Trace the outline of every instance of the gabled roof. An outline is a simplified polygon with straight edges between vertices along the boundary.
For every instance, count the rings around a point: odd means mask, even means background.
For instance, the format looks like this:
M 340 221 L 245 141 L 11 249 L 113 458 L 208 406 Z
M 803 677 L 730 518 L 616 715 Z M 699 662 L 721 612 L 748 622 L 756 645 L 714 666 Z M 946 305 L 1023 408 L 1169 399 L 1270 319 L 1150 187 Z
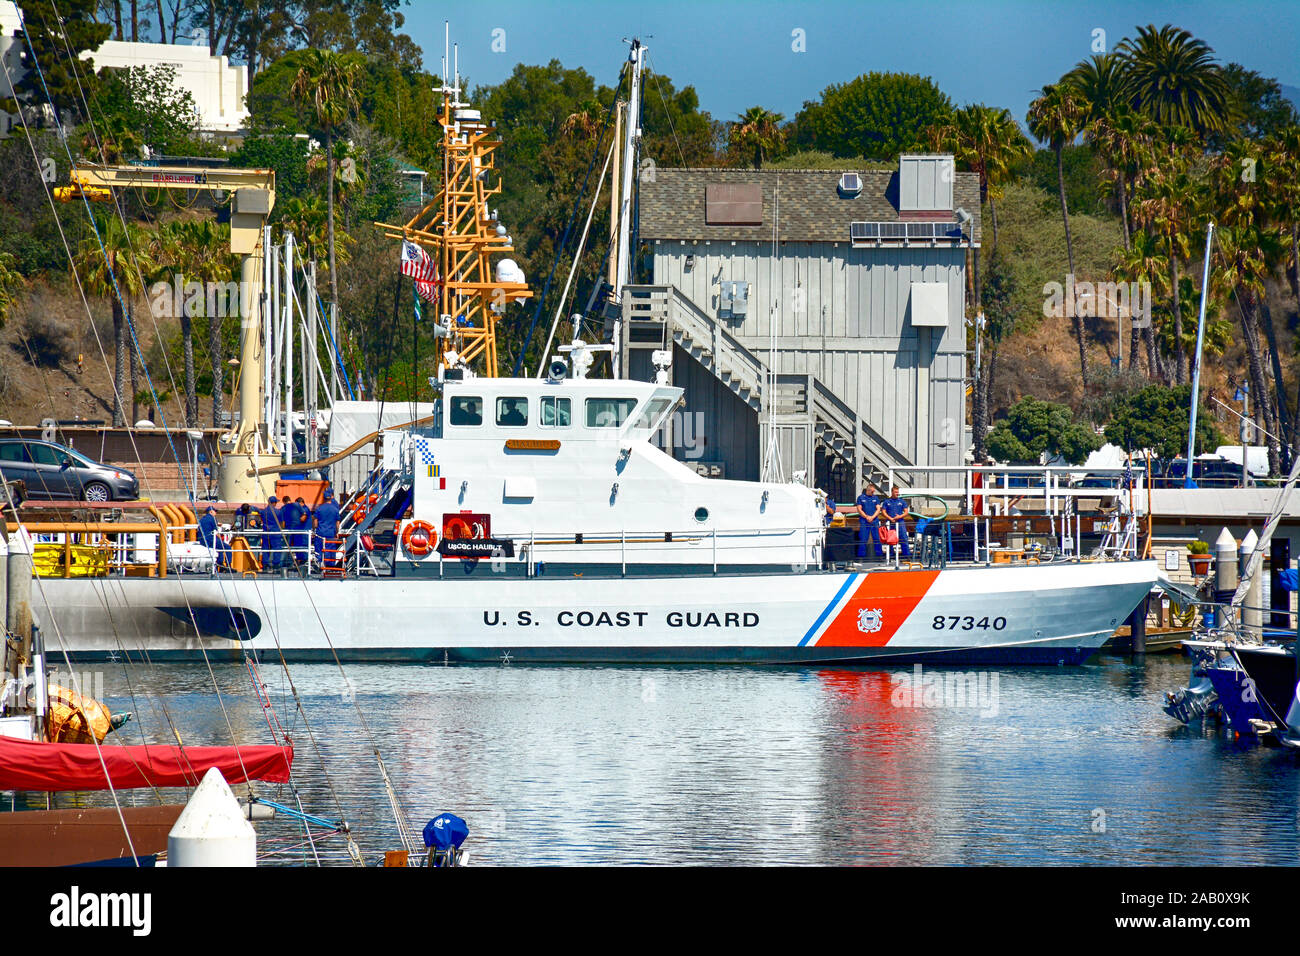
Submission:
M 656 167 L 653 181 L 643 180 L 640 185 L 640 235 L 642 239 L 687 240 L 707 239 L 771 241 L 773 224 L 773 191 L 779 182 L 779 239 L 786 241 L 816 241 L 849 242 L 852 221 L 898 222 L 898 170 L 860 170 L 863 189 L 855 198 L 844 198 L 838 189 L 841 170 L 686 168 Z M 760 184 L 763 207 L 761 225 L 707 225 L 706 220 L 706 187 L 712 184 Z M 981 228 L 978 174 L 957 171 L 953 184 L 953 206 L 963 208 L 973 216 L 974 242 L 980 242 Z

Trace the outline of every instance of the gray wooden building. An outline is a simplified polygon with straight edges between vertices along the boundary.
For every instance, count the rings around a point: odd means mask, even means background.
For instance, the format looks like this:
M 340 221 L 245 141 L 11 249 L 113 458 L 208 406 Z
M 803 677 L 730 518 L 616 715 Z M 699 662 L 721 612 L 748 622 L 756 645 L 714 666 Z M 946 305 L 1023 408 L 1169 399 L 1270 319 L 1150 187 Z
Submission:
M 967 258 L 980 239 L 978 177 L 955 171 L 948 155 L 901 156 L 898 169 L 846 173 L 820 170 L 656 169 L 640 183 L 640 235 L 653 253 L 652 283 L 627 288 L 622 299 L 620 349 L 625 374 L 638 379 L 653 378 L 652 353 L 672 346 L 672 380 L 686 389 L 686 414 L 674 420 L 673 453 L 727 478 L 759 479 L 774 441 L 782 478 L 804 471 L 808 480 L 844 501 L 865 477 L 879 477 L 888 466 L 961 465 L 965 454 Z

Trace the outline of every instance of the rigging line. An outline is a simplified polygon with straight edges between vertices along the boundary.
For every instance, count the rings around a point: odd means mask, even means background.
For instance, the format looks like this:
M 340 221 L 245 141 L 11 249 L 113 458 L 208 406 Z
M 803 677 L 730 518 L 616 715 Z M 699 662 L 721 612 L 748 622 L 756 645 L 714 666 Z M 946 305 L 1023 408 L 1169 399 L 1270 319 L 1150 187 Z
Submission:
M 112 286 L 119 304 L 127 320 L 127 327 L 131 334 L 132 340 L 140 357 L 141 364 L 152 395 L 163 419 L 164 432 L 186 487 L 190 489 L 190 483 L 175 447 L 171 434 L 171 429 L 167 424 L 165 411 L 155 389 L 137 337 L 135 332 L 134 323 L 127 308 L 119 286 L 114 268 L 105 248 L 87 198 L 83 193 L 81 197 L 96 241 L 105 260 Z M 34 49 L 24 23 L 23 28 L 24 37 L 30 52 L 48 102 L 55 112 L 56 120 L 58 115 L 46 84 L 43 70 L 35 54 Z M 60 138 L 69 161 L 70 165 L 75 165 L 69 148 L 60 128 Z M 74 272 L 76 268 L 70 255 L 70 263 Z M 171 382 L 175 390 L 174 376 Z M 5 70 L 8 76 L 8 69 L 6 65 Z
M 89 735 L 94 746 L 110 793 L 122 827 L 133 862 L 138 868 L 140 864 L 130 832 L 127 826 L 118 795 L 111 779 L 100 743 L 93 733 Z M 61 647 L 65 663 L 67 663 L 74 692 L 81 696 L 80 680 L 73 668 L 61 630 L 52 615 L 50 621 Z M 16 516 L 18 510 L 9 485 L 6 481 L 0 483 L 9 506 Z M 18 533 L 35 555 L 35 542 L 33 536 L 20 526 Z M 45 590 L 42 577 L 34 576 L 47 609 L 50 605 Z
M 330 322 L 324 308 L 324 303 L 318 294 L 313 294 L 314 305 L 322 320 L 322 326 L 326 331 L 328 336 L 332 354 L 332 361 L 338 368 L 342 376 L 344 384 L 348 391 L 348 397 L 355 400 L 356 396 L 347 372 L 343 357 Z M 306 261 L 300 254 L 301 247 L 295 242 L 293 252 L 300 268 L 305 271 Z
M 574 201 L 572 210 L 550 268 L 547 278 L 537 302 L 527 335 L 512 369 L 512 376 L 517 377 L 530 345 L 539 318 L 550 290 L 555 272 L 564 251 L 567 247 L 572 228 L 580 211 L 580 206 L 585 194 L 591 173 L 598 158 L 602 143 L 613 119 L 626 76 L 630 74 L 630 68 L 620 72 L 620 81 L 607 112 L 605 122 L 594 145 L 592 157 L 584 175 L 582 188 Z
M 86 113 L 87 122 L 103 163 L 108 166 L 106 150 L 95 126 L 93 114 L 81 81 L 81 77 L 78 67 L 80 60 L 72 53 L 65 31 L 59 31 L 70 65 L 70 69 L 77 87 L 79 97 Z M 153 385 L 134 326 L 134 319 L 132 311 L 124 308 L 128 329 L 131 333 L 133 343 L 152 395 L 161 414 L 163 409 Z M 164 364 L 173 393 L 177 396 L 178 407 L 181 411 L 181 417 L 188 423 L 188 410 L 187 405 L 188 391 L 184 402 L 181 397 L 181 392 L 177 385 L 176 379 L 165 350 L 162 351 Z M 133 262 L 135 254 L 135 246 L 127 226 L 127 219 L 119 197 L 116 193 L 111 193 L 112 202 L 115 210 L 124 227 L 124 237 L 131 252 Z M 173 446 L 172 451 L 186 487 L 191 488 L 184 471 L 184 465 Z M 142 289 L 146 287 L 143 274 L 136 261 L 136 273 L 140 280 Z M 52 0 L 52 7 L 55 18 L 62 23 L 56 0 Z M 161 334 L 151 309 L 150 313 L 153 320 L 155 334 L 161 341 Z M 61 137 L 71 165 L 75 165 L 73 161 L 65 139 Z M 48 33 L 49 23 L 41 12 L 42 22 Z M 83 194 L 83 203 L 91 216 L 93 228 L 93 217 L 90 213 L 88 202 Z M 53 111 L 54 105 L 46 88 L 46 95 Z M 191 500 L 197 500 L 195 487 L 191 492 Z M 97 99 L 92 91 L 91 98 L 98 105 Z M 107 121 L 102 109 L 100 115 L 102 120 Z M 41 77 L 44 89 L 44 78 L 43 73 L 38 73 Z M 116 290 L 116 279 L 114 275 L 114 285 Z M 164 427 L 166 427 L 165 414 L 164 415 Z M 37 62 L 38 72 L 41 68 Z M 32 47 L 29 39 L 28 46 Z M 96 238 L 98 234 L 96 229 Z M 110 272 L 112 267 L 110 263 Z
M 73 54 L 69 45 L 65 31 L 60 31 L 65 51 L 67 52 L 72 74 L 76 83 L 79 97 L 85 110 L 90 132 L 95 141 L 102 162 L 107 165 L 107 154 L 100 136 L 96 128 L 90 104 L 87 100 L 85 90 L 82 84 L 78 66 L 80 59 Z M 165 348 L 162 352 L 164 364 L 173 393 L 177 396 L 178 407 L 181 411 L 181 416 L 186 422 L 188 427 L 189 418 L 188 399 L 188 388 L 183 399 Z M 161 413 L 162 405 L 153 386 L 141 349 L 135 330 L 133 313 L 128 309 L 126 315 L 128 329 L 131 333 L 133 343 L 152 395 Z M 120 197 L 115 191 L 110 191 L 113 206 L 124 226 L 124 236 L 131 251 L 134 260 L 135 250 L 134 243 L 126 226 L 127 221 Z M 197 500 L 197 475 L 194 476 L 193 486 L 186 477 L 184 465 L 174 446 L 172 446 L 173 457 L 181 474 L 185 487 L 190 490 L 191 500 Z M 161 341 L 162 337 L 155 318 L 150 310 L 150 314 L 153 321 L 155 336 Z M 62 20 L 59 12 L 56 0 L 52 4 L 55 17 L 61 24 Z M 136 272 L 140 279 L 142 290 L 145 286 L 144 276 L 136 262 Z M 99 107 L 98 99 L 92 89 L 91 100 Z M 106 123 L 107 119 L 101 107 L 99 116 Z M 42 21 L 48 32 L 49 26 L 42 12 Z M 218 428 L 218 423 L 214 421 L 213 426 Z M 166 423 L 164 413 L 164 428 Z
M 574 278 L 581 265 L 581 258 L 594 214 L 600 198 L 600 190 L 617 146 L 617 142 L 611 142 L 602 171 L 594 192 L 593 199 L 582 233 L 575 251 L 568 277 L 561 295 L 547 339 L 542 351 L 538 366 L 538 378 L 544 377 L 547 367 L 546 358 L 555 335 Z
M 53 199 L 49 192 L 48 184 L 42 179 L 43 189 L 46 195 L 47 200 L 50 204 L 52 212 L 59 230 L 65 249 L 69 256 L 70 264 L 72 261 L 71 252 L 62 228 L 62 224 L 58 217 L 57 210 L 53 203 Z M 223 714 L 225 714 L 227 726 L 230 731 L 232 739 L 236 746 L 240 761 L 242 767 L 242 754 L 239 754 L 237 741 L 234 734 L 233 727 L 230 723 L 228 713 L 225 712 L 224 701 L 221 701 L 221 697 L 219 688 L 217 688 L 218 698 L 222 705 Z M 171 728 L 174 736 L 176 737 L 178 745 L 180 745 L 182 754 L 184 757 L 184 746 L 181 742 L 181 738 L 173 720 L 171 718 L 164 706 L 164 714 L 168 714 L 167 721 Z M 182 596 L 186 602 L 187 609 L 190 615 L 192 623 L 194 623 L 196 634 L 198 633 L 197 623 L 194 618 L 193 610 L 188 597 L 185 592 L 184 585 L 180 584 Z M 74 278 L 81 294 L 82 300 L 88 314 L 90 314 L 89 305 L 85 297 L 84 289 L 74 266 L 73 270 Z M 29 146 L 33 154 L 33 158 L 37 159 L 34 142 L 30 134 L 30 130 L 27 124 L 25 116 L 23 116 L 22 120 Z M 100 348 L 101 354 L 107 368 L 107 358 L 98 336 L 98 330 L 94 329 L 94 325 L 92 320 L 92 328 L 95 332 L 96 340 Z M 138 447 L 135 442 L 135 437 L 133 432 L 127 432 L 130 436 L 133 448 L 136 451 L 137 461 L 141 461 Z M 123 404 L 120 397 L 120 391 L 118 391 L 118 385 L 114 381 L 114 386 L 115 394 L 118 398 L 119 404 Z M 0 65 L 4 65 L 6 76 L 10 80 L 8 67 L 0 59 Z M 51 609 L 47 599 L 46 604 L 47 612 Z M 145 369 L 146 378 L 148 376 L 147 366 Z M 32 47 L 28 38 L 28 47 Z M 114 276 L 114 284 L 116 290 L 116 280 Z M 105 256 L 106 264 L 109 257 Z M 120 644 L 120 634 L 117 638 Z M 124 655 L 127 653 L 123 646 Z M 161 403 L 159 403 L 159 408 L 161 412 Z M 42 587 L 42 594 L 44 598 L 44 591 Z M 113 626 L 116 634 L 116 625 Z M 103 247 L 101 242 L 101 251 L 103 251 Z M 152 383 L 150 383 L 151 390 L 152 392 Z M 156 401 L 156 392 L 154 392 L 155 399 Z M 173 453 L 175 453 L 174 445 L 173 447 Z M 185 473 L 182 468 L 182 475 Z M 129 653 L 126 658 L 129 660 Z M 171 440 L 169 434 L 169 444 Z M 49 99 L 48 94 L 47 90 L 47 99 Z M 214 678 L 214 687 L 215 685 L 215 676 Z M 188 757 L 185 758 L 188 763 Z M 110 275 L 111 273 L 111 265 L 110 267 Z M 164 420 L 164 428 L 165 426 L 165 418 Z M 206 658 L 206 650 L 205 653 L 205 660 Z M 83 195 L 83 202 L 85 201 Z M 71 666 L 69 661 L 69 667 Z
M 664 106 L 666 116 L 674 142 L 677 148 L 683 168 L 688 165 L 673 125 L 671 117 L 671 112 L 665 99 L 658 78 L 658 74 L 651 63 L 651 56 L 647 50 L 646 55 L 648 68 L 654 78 L 657 90 Z

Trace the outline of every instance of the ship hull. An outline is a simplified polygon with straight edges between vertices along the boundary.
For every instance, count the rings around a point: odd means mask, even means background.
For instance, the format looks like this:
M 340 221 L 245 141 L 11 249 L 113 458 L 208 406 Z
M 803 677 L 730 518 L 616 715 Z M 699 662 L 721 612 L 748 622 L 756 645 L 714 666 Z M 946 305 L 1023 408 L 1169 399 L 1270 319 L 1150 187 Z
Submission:
M 787 664 L 886 662 L 1073 664 L 1097 651 L 1158 578 L 1155 561 L 842 573 L 791 573 L 686 576 L 494 578 L 491 574 L 440 578 L 280 579 L 185 577 L 162 579 L 46 579 L 40 616 L 51 658 L 79 661 L 135 659 L 188 660 L 236 658 L 248 650 L 289 660 L 589 663 L 696 663 Z

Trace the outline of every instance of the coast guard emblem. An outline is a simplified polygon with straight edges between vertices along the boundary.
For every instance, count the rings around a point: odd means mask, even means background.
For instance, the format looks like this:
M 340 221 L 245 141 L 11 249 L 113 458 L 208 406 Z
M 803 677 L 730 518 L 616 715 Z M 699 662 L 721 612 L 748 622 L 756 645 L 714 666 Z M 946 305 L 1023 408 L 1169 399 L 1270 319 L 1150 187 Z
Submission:
M 868 609 L 864 608 L 859 611 L 857 626 L 860 631 L 866 633 L 875 633 L 881 630 L 883 623 L 883 613 L 881 609 Z

